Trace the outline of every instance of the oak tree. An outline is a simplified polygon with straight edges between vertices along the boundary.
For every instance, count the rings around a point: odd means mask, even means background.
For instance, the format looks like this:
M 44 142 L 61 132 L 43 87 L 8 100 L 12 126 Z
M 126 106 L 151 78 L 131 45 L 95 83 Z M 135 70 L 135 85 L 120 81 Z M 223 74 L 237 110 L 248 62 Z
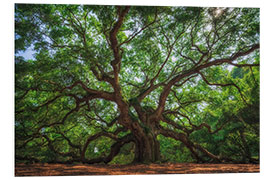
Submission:
M 104 163 L 114 163 L 137 162 L 141 163 L 171 161 L 178 158 L 179 161 L 213 162 L 258 162 L 259 156 L 259 8 L 226 8 L 118 6 L 69 5 L 15 4 L 15 137 L 16 161 Z M 23 52 L 28 53 L 31 48 L 34 54 L 32 59 L 24 59 Z

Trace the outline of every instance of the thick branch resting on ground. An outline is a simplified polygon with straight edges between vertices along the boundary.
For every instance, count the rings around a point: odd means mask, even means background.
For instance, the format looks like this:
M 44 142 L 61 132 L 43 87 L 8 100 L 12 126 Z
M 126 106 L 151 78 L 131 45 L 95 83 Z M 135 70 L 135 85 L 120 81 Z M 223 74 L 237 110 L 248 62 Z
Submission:
M 121 147 L 128 143 L 132 142 L 133 140 L 133 135 L 127 135 L 119 139 L 111 146 L 110 153 L 109 155 L 105 157 L 101 157 L 93 159 L 87 160 L 83 160 L 83 162 L 91 164 L 103 162 L 105 163 L 109 163 L 120 151 Z
M 196 151 L 198 150 L 205 154 L 207 156 L 215 161 L 219 162 L 221 161 L 219 157 L 211 153 L 201 146 L 190 141 L 188 137 L 183 133 L 178 133 L 174 131 L 160 127 L 160 133 L 166 137 L 170 137 L 176 140 L 178 140 L 185 144 L 190 150 L 193 154 L 198 160 L 202 160 Z
M 83 160 L 85 160 L 85 153 L 89 144 L 90 144 L 90 142 L 102 136 L 108 137 L 116 141 L 118 141 L 119 140 L 117 136 L 118 132 L 119 134 L 120 132 L 126 130 L 122 128 L 118 128 L 114 133 L 102 132 L 98 133 L 94 135 L 92 135 L 89 137 L 88 138 L 85 143 L 82 149 L 81 158 Z

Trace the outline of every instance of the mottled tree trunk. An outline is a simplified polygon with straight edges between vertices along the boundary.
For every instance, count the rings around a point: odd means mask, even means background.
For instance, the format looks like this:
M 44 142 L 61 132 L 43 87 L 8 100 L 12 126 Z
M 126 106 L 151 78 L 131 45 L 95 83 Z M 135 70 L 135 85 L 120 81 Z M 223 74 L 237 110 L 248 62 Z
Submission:
M 135 155 L 134 162 L 141 163 L 146 163 L 155 162 L 160 160 L 160 145 L 157 139 L 157 135 L 158 135 L 155 124 L 155 121 L 151 120 L 153 121 L 148 120 L 148 118 L 143 118 L 132 123 L 132 124 L 129 129 L 131 129 L 132 132 L 134 136 L 135 150 Z
M 140 137 L 136 137 L 135 143 L 136 145 L 134 162 L 144 163 L 155 162 L 160 160 L 160 146 L 156 136 L 155 136 L 151 134 L 145 134 L 144 136 Z

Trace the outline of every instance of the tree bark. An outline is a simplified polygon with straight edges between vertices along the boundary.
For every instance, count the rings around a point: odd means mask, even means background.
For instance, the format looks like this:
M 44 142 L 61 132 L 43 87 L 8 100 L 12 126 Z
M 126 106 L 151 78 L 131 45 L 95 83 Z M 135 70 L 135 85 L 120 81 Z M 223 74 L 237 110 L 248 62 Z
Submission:
M 137 137 L 135 141 L 135 156 L 133 162 L 136 163 L 151 163 L 156 162 L 160 160 L 160 146 L 156 136 L 146 134 L 141 137 Z
M 143 110 L 140 106 L 135 106 L 135 108 L 138 114 L 139 119 L 130 112 L 129 114 L 133 117 L 131 117 L 132 121 L 131 127 L 129 127 L 134 136 L 135 148 L 135 155 L 134 162 L 143 163 L 148 163 L 155 162 L 160 160 L 160 147 L 159 143 L 157 139 L 158 132 L 157 129 L 157 125 L 158 121 L 147 114 L 147 112 Z

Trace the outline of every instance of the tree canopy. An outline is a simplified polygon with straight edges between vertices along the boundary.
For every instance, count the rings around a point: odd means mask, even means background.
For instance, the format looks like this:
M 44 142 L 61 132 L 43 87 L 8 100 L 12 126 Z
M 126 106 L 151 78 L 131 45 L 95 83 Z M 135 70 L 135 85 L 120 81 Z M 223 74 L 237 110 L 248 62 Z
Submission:
M 259 161 L 259 35 L 259 8 L 226 8 L 122 6 L 15 4 L 15 158 L 16 162 L 64 162 L 125 164 L 135 162 L 143 163 L 154 162 L 234 162 L 255 163 Z M 34 49 L 34 59 L 25 59 L 21 54 L 30 48 Z

